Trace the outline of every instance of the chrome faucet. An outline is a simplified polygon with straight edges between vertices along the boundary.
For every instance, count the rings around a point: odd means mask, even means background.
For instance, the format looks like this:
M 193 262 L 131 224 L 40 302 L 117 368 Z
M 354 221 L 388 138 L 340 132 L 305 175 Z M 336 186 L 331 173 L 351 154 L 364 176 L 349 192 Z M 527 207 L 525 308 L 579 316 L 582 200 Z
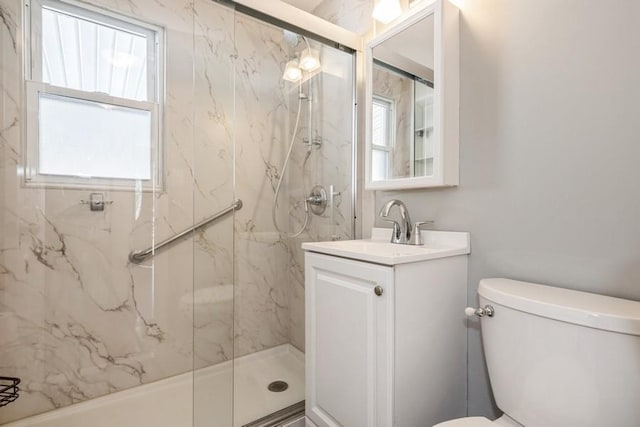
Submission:
M 407 244 L 411 237 L 411 222 L 408 210 L 405 204 L 401 200 L 393 199 L 384 204 L 379 213 L 379 215 L 386 221 L 393 223 L 393 232 L 391 240 L 391 243 Z M 396 221 L 388 219 L 384 219 L 388 217 L 390 211 L 393 206 L 397 206 L 399 208 L 401 217 L 401 224 L 398 224 Z
M 412 226 L 408 210 L 405 204 L 401 200 L 393 199 L 386 203 L 381 209 L 378 215 L 385 221 L 393 223 L 393 230 L 391 239 L 391 243 L 418 245 L 422 245 L 423 244 L 420 231 L 420 226 L 428 224 L 433 224 L 433 221 L 427 221 L 417 222 Z M 391 219 L 386 219 L 388 216 L 390 211 L 393 206 L 398 206 L 401 217 L 401 224 Z

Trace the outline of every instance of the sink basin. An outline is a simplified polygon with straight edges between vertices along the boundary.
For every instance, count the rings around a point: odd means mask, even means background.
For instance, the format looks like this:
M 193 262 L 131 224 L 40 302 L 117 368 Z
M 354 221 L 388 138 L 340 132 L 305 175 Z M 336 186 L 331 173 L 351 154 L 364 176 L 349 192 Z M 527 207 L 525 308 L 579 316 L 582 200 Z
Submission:
M 420 246 L 397 244 L 390 243 L 391 229 L 375 228 L 372 231 L 372 239 L 358 240 L 302 243 L 302 248 L 307 251 L 325 254 L 391 266 L 401 264 L 466 254 L 470 253 L 470 243 L 469 232 L 457 232 L 422 230 L 422 237 L 425 244 Z

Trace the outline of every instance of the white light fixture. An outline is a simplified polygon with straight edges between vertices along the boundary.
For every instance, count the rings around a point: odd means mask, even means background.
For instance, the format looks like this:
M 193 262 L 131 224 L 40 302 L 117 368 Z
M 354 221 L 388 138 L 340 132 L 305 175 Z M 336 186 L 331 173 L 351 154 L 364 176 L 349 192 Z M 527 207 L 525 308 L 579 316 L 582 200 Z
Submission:
M 294 82 L 299 81 L 302 77 L 302 71 L 299 66 L 297 60 L 291 60 L 287 62 L 282 78 L 287 81 Z
M 315 71 L 320 67 L 319 52 L 315 49 L 308 48 L 302 52 L 299 63 L 299 67 L 303 70 L 309 72 Z
M 374 8 L 372 15 L 373 18 L 385 24 L 389 23 L 398 17 L 402 14 L 401 6 L 399 0 L 378 0 L 377 4 Z

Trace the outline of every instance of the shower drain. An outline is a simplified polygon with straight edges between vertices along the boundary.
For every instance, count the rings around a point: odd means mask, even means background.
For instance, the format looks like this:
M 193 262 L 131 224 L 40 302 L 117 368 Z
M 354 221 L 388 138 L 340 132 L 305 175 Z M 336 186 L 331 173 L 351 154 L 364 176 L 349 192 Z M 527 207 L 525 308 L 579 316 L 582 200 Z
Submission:
M 271 382 L 268 386 L 268 390 L 272 392 L 282 392 L 288 389 L 289 386 L 287 382 L 279 380 Z

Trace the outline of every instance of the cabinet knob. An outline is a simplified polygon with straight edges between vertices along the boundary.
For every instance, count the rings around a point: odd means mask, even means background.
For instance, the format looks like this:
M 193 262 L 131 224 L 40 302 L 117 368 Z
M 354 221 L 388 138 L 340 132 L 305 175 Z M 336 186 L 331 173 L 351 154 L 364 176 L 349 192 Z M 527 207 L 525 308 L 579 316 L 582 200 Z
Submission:
M 383 289 L 382 287 L 378 285 L 379 286 L 375 286 L 374 291 L 377 296 L 381 296 L 383 293 Z

